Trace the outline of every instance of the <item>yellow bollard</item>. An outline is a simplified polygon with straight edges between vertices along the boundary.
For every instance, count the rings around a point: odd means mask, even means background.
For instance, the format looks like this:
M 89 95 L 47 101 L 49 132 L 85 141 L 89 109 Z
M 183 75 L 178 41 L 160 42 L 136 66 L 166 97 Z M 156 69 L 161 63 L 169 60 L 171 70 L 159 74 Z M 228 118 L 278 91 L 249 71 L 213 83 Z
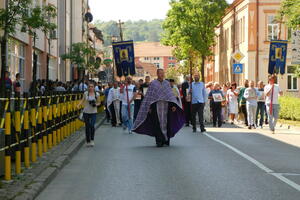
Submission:
M 47 119 L 47 107 L 45 106 L 43 106 L 43 117 L 44 121 L 43 128 L 44 134 L 46 133 L 47 125 L 46 127 Z M 48 151 L 48 147 L 47 140 L 48 140 L 47 135 L 43 135 L 43 153 L 46 153 Z
M 30 166 L 30 155 L 29 157 L 30 153 L 29 142 L 28 140 L 26 143 L 26 145 L 24 149 L 24 163 L 26 168 L 29 168 Z M 28 110 L 25 110 L 24 113 L 24 125 L 25 135 L 26 133 L 28 138 L 29 131 L 28 133 L 29 129 L 29 115 Z
M 31 160 L 33 163 L 37 161 L 37 147 L 36 140 L 34 140 L 34 141 L 31 145 Z M 33 135 L 37 134 L 35 133 L 36 129 L 36 112 L 35 108 L 32 108 L 30 114 L 31 112 L 31 124 L 33 128 L 32 130 L 35 131 L 31 134 Z
M 51 130 L 53 128 L 50 128 L 50 131 L 48 135 L 48 148 L 51 149 L 53 144 L 52 145 L 53 139 L 53 135 L 51 134 L 53 134 Z M 50 105 L 49 108 L 48 118 L 49 122 L 53 121 L 52 120 L 52 105 Z M 50 123 L 50 127 L 52 124 Z
M 53 137 L 53 146 L 56 146 L 57 144 L 57 135 L 56 131 L 53 131 L 53 135 L 52 133 Z
M 15 129 L 18 143 L 20 140 L 19 135 L 20 135 L 21 129 L 21 120 L 20 111 L 15 111 Z M 18 148 L 15 153 L 16 158 L 15 161 L 15 170 L 16 174 L 20 174 L 21 172 L 21 153 L 19 144 L 18 144 Z
M 15 171 L 16 169 L 16 174 L 21 174 L 21 151 L 16 151 L 16 156 L 15 160 L 16 164 L 15 162 L 16 165 L 15 168 L 16 166 Z
M 43 145 L 41 133 L 39 133 L 38 140 L 38 156 L 41 157 L 42 157 L 43 151 Z M 42 125 L 43 113 L 42 107 L 39 107 L 38 110 L 38 122 L 40 129 L 39 131 L 42 131 L 42 127 L 41 129 Z M 33 145 L 32 148 L 33 150 Z M 35 147 L 36 149 L 36 146 Z
M 5 116 L 5 128 L 6 146 L 10 146 L 11 144 L 11 113 L 9 112 L 7 112 Z M 11 179 L 11 159 L 10 150 L 6 150 L 5 153 L 5 179 L 6 181 L 10 181 Z
M 61 141 L 61 135 L 60 128 L 58 128 L 57 131 L 57 143 L 59 144 Z

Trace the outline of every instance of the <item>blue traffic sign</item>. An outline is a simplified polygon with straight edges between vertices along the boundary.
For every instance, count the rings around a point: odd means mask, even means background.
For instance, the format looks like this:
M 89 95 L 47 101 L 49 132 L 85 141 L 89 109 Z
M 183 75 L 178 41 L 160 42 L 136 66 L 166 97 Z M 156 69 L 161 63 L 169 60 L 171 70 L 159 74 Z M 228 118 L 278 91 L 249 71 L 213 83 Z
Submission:
M 233 73 L 236 74 L 242 74 L 243 72 L 243 64 L 237 63 L 238 64 L 233 64 Z

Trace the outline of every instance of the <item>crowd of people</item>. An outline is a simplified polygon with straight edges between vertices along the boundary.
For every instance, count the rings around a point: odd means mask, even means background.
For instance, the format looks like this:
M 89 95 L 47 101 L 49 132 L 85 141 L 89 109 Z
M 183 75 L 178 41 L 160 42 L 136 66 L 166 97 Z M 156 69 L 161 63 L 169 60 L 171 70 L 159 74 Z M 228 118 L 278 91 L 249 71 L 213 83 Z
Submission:
M 185 123 L 187 127 L 191 125 L 193 132 L 197 132 L 197 127 L 196 118 L 198 117 L 201 132 L 206 132 L 205 125 L 211 123 L 215 127 L 222 127 L 224 123 L 238 124 L 242 122 L 250 129 L 263 128 L 263 124 L 269 124 L 270 132 L 275 133 L 276 122 L 279 117 L 279 96 L 284 95 L 276 83 L 276 76 L 270 76 L 266 85 L 260 80 L 256 85 L 254 81 L 245 80 L 243 86 L 239 86 L 234 82 L 228 82 L 221 85 L 217 82 L 211 82 L 205 83 L 200 81 L 200 75 L 197 73 L 192 77 L 187 76 L 182 84 L 176 84 L 174 79 L 165 80 L 165 75 L 163 70 L 159 69 L 157 72 L 158 79 L 151 81 L 149 76 L 134 82 L 131 77 L 127 77 L 125 81 L 109 83 L 106 85 L 92 80 L 88 81 L 75 81 L 63 83 L 58 81 L 52 81 L 38 80 L 36 85 L 36 91 L 44 95 L 45 91 L 66 92 L 74 92 L 79 91 L 84 92 L 83 98 L 79 106 L 84 104 L 83 117 L 86 124 L 86 133 L 88 146 L 94 146 L 94 141 L 95 123 L 97 110 L 96 108 L 99 103 L 99 95 L 105 95 L 105 108 L 107 121 L 114 127 L 121 126 L 130 134 L 133 132 L 154 136 L 156 139 L 157 146 L 169 145 L 170 140 L 180 129 Z M 6 71 L 5 82 L 5 88 L 19 95 L 22 91 L 22 87 L 19 74 L 16 75 L 16 79 L 13 83 L 9 77 L 9 73 Z
M 206 132 L 205 124 L 212 123 L 213 127 L 222 127 L 224 123 L 237 124 L 242 123 L 250 129 L 263 128 L 263 124 L 269 124 L 270 130 L 274 133 L 277 120 L 279 116 L 279 106 L 278 97 L 283 94 L 278 85 L 274 83 L 276 82 L 276 76 L 270 76 L 269 81 L 266 85 L 260 80 L 256 85 L 254 81 L 245 80 L 243 86 L 239 86 L 234 82 L 229 82 L 222 84 L 210 82 L 206 83 L 200 82 L 200 78 L 199 74 L 195 74 L 192 80 L 187 76 L 185 80 L 182 84 L 178 85 L 171 79 L 167 80 L 169 83 L 173 93 L 177 100 L 179 106 L 183 109 L 185 116 L 185 125 L 188 126 L 192 125 L 193 132 L 197 132 L 196 119 L 198 117 L 201 132 Z M 145 82 L 144 80 L 134 81 L 130 78 L 126 78 L 126 83 L 115 82 L 108 87 L 104 92 L 107 100 L 107 120 L 110 121 L 113 127 L 121 125 L 131 133 L 134 121 L 136 120 L 141 104 L 147 92 L 150 82 L 150 77 L 146 77 Z M 124 92 L 127 87 L 128 92 Z
M 245 80 L 243 86 L 239 86 L 234 82 L 229 82 L 222 84 L 210 82 L 206 84 L 199 82 L 199 76 L 197 73 L 190 85 L 190 77 L 187 77 L 185 82 L 179 86 L 182 96 L 186 120 L 186 126 L 192 124 L 194 132 L 196 129 L 196 124 L 195 122 L 196 114 L 198 114 L 199 118 L 201 132 L 206 131 L 204 127 L 204 122 L 208 123 L 212 122 L 214 127 L 221 127 L 224 123 L 228 122 L 232 124 L 236 124 L 242 122 L 250 129 L 255 129 L 258 127 L 263 128 L 263 124 L 269 124 L 270 129 L 274 134 L 277 120 L 279 117 L 279 104 L 278 97 L 284 94 L 276 83 L 276 76 L 270 76 L 266 85 L 260 80 L 256 85 L 254 81 Z

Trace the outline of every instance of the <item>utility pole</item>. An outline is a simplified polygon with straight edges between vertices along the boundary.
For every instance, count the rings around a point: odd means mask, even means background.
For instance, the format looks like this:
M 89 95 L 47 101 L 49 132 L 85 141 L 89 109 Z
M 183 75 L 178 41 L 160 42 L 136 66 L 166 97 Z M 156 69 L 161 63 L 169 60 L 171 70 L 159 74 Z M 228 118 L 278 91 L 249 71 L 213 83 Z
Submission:
M 123 37 L 123 29 L 122 25 L 124 25 L 124 22 L 120 22 L 122 21 L 120 19 L 118 23 L 117 24 L 117 25 L 120 31 L 120 38 L 122 42 L 124 38 Z

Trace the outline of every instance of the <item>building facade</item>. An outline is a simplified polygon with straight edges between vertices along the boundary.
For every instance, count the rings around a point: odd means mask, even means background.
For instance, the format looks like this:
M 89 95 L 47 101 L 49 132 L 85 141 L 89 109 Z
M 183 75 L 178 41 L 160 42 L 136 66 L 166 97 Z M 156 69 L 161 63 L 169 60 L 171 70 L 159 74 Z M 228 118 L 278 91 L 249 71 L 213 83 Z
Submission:
M 205 75 L 208 81 L 216 81 L 223 83 L 229 81 L 233 82 L 234 81 L 241 85 L 245 79 L 256 81 L 262 80 L 267 84 L 268 72 L 269 52 L 270 44 L 270 40 L 275 39 L 290 40 L 291 32 L 285 25 L 277 23 L 275 18 L 280 7 L 281 0 L 235 0 L 227 10 L 225 15 L 222 20 L 221 24 L 216 29 L 215 47 L 213 48 L 214 56 L 206 62 Z M 295 95 L 299 96 L 300 80 L 293 76 L 293 72 L 294 68 L 291 64 L 291 46 L 289 41 L 289 49 L 287 59 L 287 75 L 279 76 L 278 83 L 284 91 Z M 244 69 L 242 74 L 233 74 L 233 64 L 236 63 L 232 58 L 232 54 L 237 51 L 241 52 L 245 57 L 239 62 L 243 64 Z
M 174 67 L 178 64 L 176 58 L 173 57 L 172 52 L 172 47 L 165 46 L 161 44 L 158 42 L 138 42 L 134 44 L 135 52 L 135 60 L 140 62 L 143 63 L 147 63 L 152 64 L 157 68 L 165 69 L 166 70 L 170 67 Z
M 49 70 L 49 79 L 52 80 L 68 81 L 73 79 L 73 69 L 69 61 L 65 61 L 61 60 L 60 56 L 69 52 L 72 44 L 78 42 L 86 41 L 87 35 L 87 27 L 84 18 L 85 13 L 88 11 L 88 0 L 33 0 L 32 6 L 54 5 L 57 9 L 57 17 L 50 20 L 57 24 L 57 29 L 51 33 L 50 48 L 49 46 L 49 42 L 45 34 L 41 31 L 36 32 L 38 36 L 34 46 L 34 41 L 27 33 L 21 33 L 18 29 L 15 34 L 10 36 L 8 44 L 8 69 L 11 79 L 15 81 L 15 75 L 20 72 L 22 85 L 24 91 L 28 91 L 32 80 L 33 58 L 33 51 L 35 50 L 37 54 L 37 79 L 46 79 L 47 71 L 47 55 L 50 55 Z M 5 1 L 4 0 L 0 0 L 1 7 L 4 7 Z

